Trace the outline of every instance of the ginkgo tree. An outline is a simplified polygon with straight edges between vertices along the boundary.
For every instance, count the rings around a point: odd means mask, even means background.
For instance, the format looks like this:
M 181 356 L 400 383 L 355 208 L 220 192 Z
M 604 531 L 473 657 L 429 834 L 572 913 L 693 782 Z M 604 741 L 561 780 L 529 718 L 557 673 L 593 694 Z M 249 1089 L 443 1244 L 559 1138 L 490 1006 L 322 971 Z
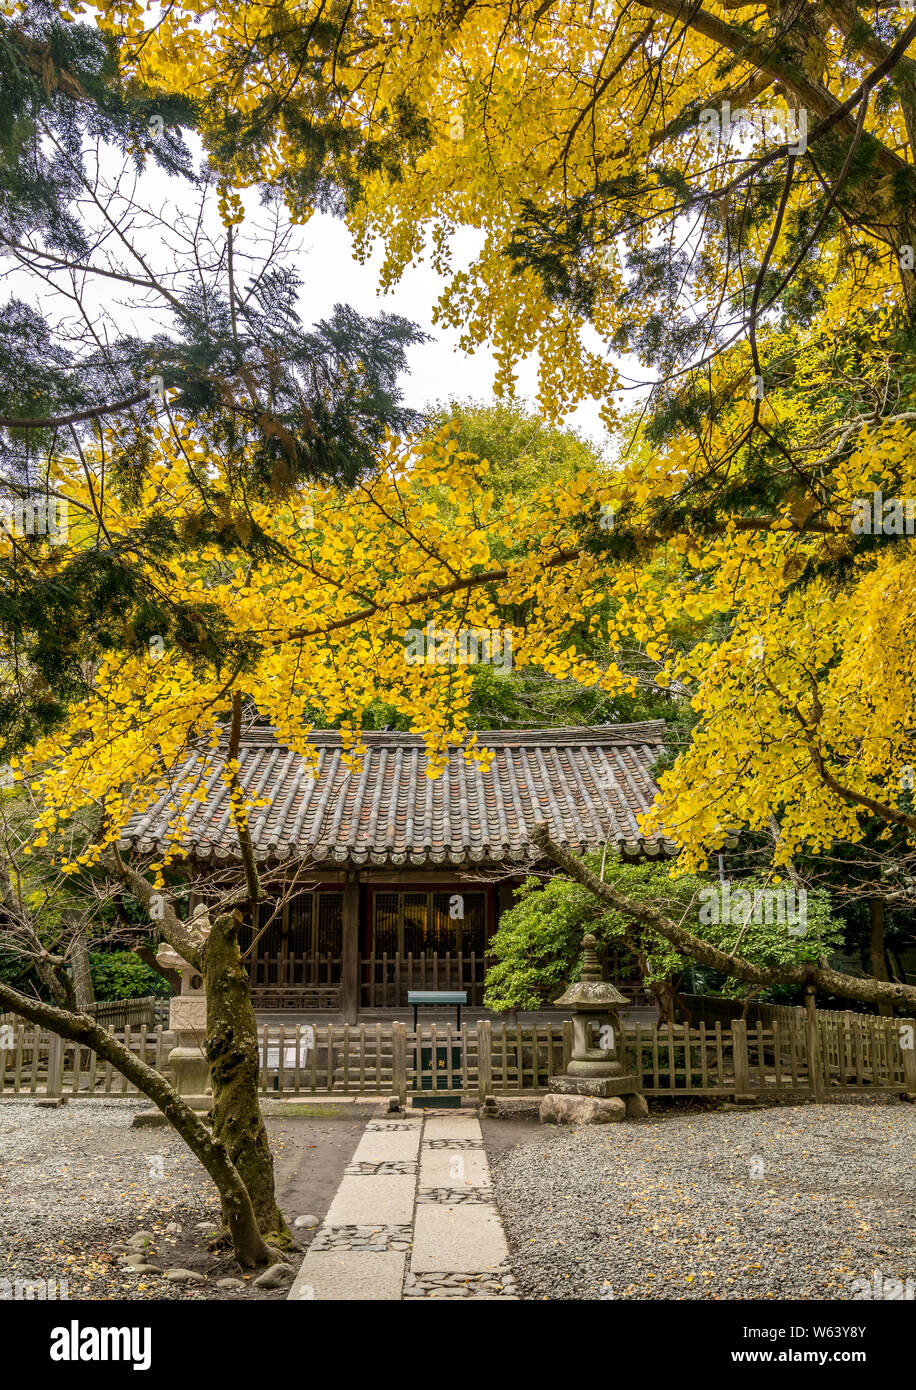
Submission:
M 468 758 L 487 759 L 466 721 L 473 667 L 458 659 L 462 631 L 509 643 L 513 662 L 607 691 L 635 688 L 635 677 L 612 658 L 625 641 L 638 643 L 657 668 L 655 682 L 690 684 L 700 717 L 690 748 L 662 778 L 662 796 L 644 826 L 672 836 L 682 847 L 679 869 L 701 864 L 736 826 L 756 829 L 780 806 L 776 866 L 786 864 L 800 847 L 857 839 L 866 812 L 907 824 L 909 790 L 898 764 L 911 747 L 913 689 L 907 652 L 878 668 L 885 634 L 870 628 L 861 596 L 875 594 L 895 571 L 891 547 L 853 558 L 851 576 L 832 595 L 829 574 L 797 584 L 799 567 L 823 562 L 829 544 L 845 545 L 843 491 L 860 487 L 862 473 L 836 477 L 835 529 L 809 534 L 786 506 L 781 514 L 739 530 L 729 523 L 719 535 L 653 534 L 640 521 L 639 508 L 682 483 L 677 472 L 660 473 L 651 494 L 639 460 L 631 471 L 583 471 L 521 498 L 505 492 L 496 504 L 486 462 L 461 451 L 447 426 L 434 438 L 405 446 L 392 439 L 375 475 L 353 488 L 297 488 L 272 505 L 238 496 L 226 516 L 239 533 L 254 525 L 266 540 L 262 563 L 234 568 L 206 536 L 195 550 L 164 553 L 154 579 L 207 621 L 209 613 L 247 639 L 246 658 L 204 671 L 193 657 L 148 632 L 145 658 L 128 649 L 99 664 L 85 699 L 73 706 L 67 735 L 34 748 L 44 801 L 38 829 L 49 833 L 80 805 L 105 803 L 104 829 L 83 860 L 109 852 L 127 821 L 157 798 L 191 739 L 208 750 L 192 783 L 173 787 L 171 849 L 151 866 L 159 874 L 181 850 L 187 816 L 211 775 L 234 776 L 218 747 L 229 705 L 243 694 L 308 763 L 316 757 L 307 735 L 316 718 L 339 725 L 351 766 L 360 758 L 363 714 L 377 697 L 403 713 L 425 737 L 431 777 L 441 773 L 449 743 L 462 744 Z M 219 475 L 219 456 L 191 429 L 178 443 L 163 434 L 160 459 L 138 496 L 105 495 L 104 529 L 112 541 L 160 516 L 177 520 L 198 503 L 185 475 L 197 456 Z M 857 622 L 862 640 L 876 643 L 874 685 L 857 706 L 847 650 Z M 700 624 L 721 618 L 726 633 L 715 642 L 683 642 L 684 615 Z M 611 657 L 600 661 L 579 651 L 575 633 L 598 634 Z M 883 719 L 869 752 L 867 707 L 881 692 Z M 600 527 L 609 513 L 628 518 L 623 536 Z M 241 797 L 236 808 L 242 829 L 249 807 Z M 814 732 L 807 726 L 816 708 L 823 723 Z M 426 644 L 423 660 L 414 660 L 416 639 Z M 848 747 L 862 750 L 850 772 Z M 524 611 L 523 625 L 508 621 L 512 612 Z M 817 757 L 826 773 L 817 792 Z
M 440 317 L 460 330 L 466 345 L 494 348 L 502 387 L 528 352 L 538 352 L 542 406 L 550 412 L 593 394 L 615 418 L 611 390 L 623 379 L 604 351 L 605 343 L 636 353 L 676 387 L 678 376 L 738 338 L 751 343 L 755 374 L 764 375 L 753 339 L 775 310 L 799 324 L 819 314 L 852 336 L 860 313 L 914 302 L 914 160 L 916 69 L 908 54 L 916 23 L 905 8 L 823 0 L 801 7 L 713 0 L 684 9 L 676 0 L 562 0 L 442 6 L 435 0 L 373 0 L 330 6 L 319 0 L 258 0 L 254 3 L 188 0 L 152 17 L 139 0 L 105 0 L 89 11 L 118 42 L 123 70 L 153 90 L 183 92 L 195 104 L 199 129 L 230 188 L 260 183 L 282 191 L 295 217 L 307 218 L 319 201 L 313 177 L 347 214 L 363 252 L 379 237 L 387 250 L 381 281 L 390 288 L 408 264 L 428 254 L 444 280 Z M 460 225 L 480 231 L 480 247 L 469 268 L 454 262 L 450 240 Z
M 615 661 L 582 654 L 576 634 L 587 631 L 613 653 L 625 636 L 640 643 L 662 687 L 670 671 L 700 684 L 710 662 L 700 646 L 669 654 L 669 628 L 685 618 L 727 614 L 732 625 L 716 654 L 740 649 L 736 625 L 760 618 L 765 599 L 777 613 L 792 599 L 792 569 L 814 543 L 787 513 L 782 526 L 714 537 L 617 534 L 600 523 L 643 506 L 648 493 L 641 472 L 584 470 L 519 495 L 490 486 L 488 463 L 459 448 L 451 426 L 410 444 L 391 439 L 374 472 L 351 488 L 299 484 L 270 502 L 246 494 L 234 469 L 222 470 L 218 442 L 190 423 L 156 438 L 156 460 L 131 488 L 97 490 L 83 457 L 61 460 L 59 486 L 73 497 L 75 521 L 64 547 L 48 547 L 49 572 L 83 544 L 128 546 L 133 533 L 156 525 L 180 529 L 187 542 L 148 559 L 151 580 L 196 615 L 202 631 L 190 652 L 153 630 L 126 634 L 123 646 L 95 666 L 63 729 L 14 764 L 14 777 L 27 779 L 40 804 L 31 851 L 43 853 L 73 815 L 91 806 L 102 810 L 95 838 L 59 867 L 67 874 L 100 863 L 150 912 L 157 897 L 161 933 L 204 974 L 209 1002 L 207 1048 L 213 1086 L 213 1133 L 244 1183 L 263 1237 L 274 1246 L 289 1238 L 274 1196 L 272 1160 L 257 1102 L 257 1031 L 240 944 L 241 926 L 265 894 L 247 823 L 259 797 L 239 781 L 238 747 L 244 702 L 250 701 L 309 766 L 316 753 L 307 736 L 316 719 L 339 724 L 349 766 L 359 762 L 364 712 L 379 698 L 404 713 L 426 741 L 429 776 L 439 776 L 454 742 L 483 764 L 489 756 L 467 724 L 472 667 L 461 660 L 461 634 L 483 635 L 478 652 L 511 651 L 512 662 L 607 691 L 634 690 L 636 678 Z M 181 923 L 167 877 L 182 859 L 189 814 L 216 776 L 228 783 L 239 850 L 238 885 L 205 925 Z M 612 906 L 642 917 L 678 950 L 754 984 L 807 978 L 802 966 L 775 971 L 751 965 L 669 924 L 662 913 L 617 895 Z M 171 808 L 168 850 L 148 864 L 126 861 L 117 848 L 126 823 L 167 794 Z M 223 522 L 239 537 L 238 564 L 195 523 L 201 500 L 189 474 L 206 467 Z M 825 973 L 821 962 L 813 977 L 847 997 L 907 1004 L 916 990 Z M 693 842 L 688 818 L 673 827 L 688 866 L 731 820 L 711 829 L 700 813 Z M 203 665 L 198 657 L 210 623 L 246 641 L 226 644 L 232 658 Z M 676 812 L 663 802 L 646 825 L 667 832 Z M 261 563 L 252 565 L 242 543 L 251 528 L 261 537 Z M 543 840 L 543 848 L 575 876 L 576 868 L 563 849 Z M 189 746 L 199 752 L 196 774 L 179 777 Z M 783 832 L 791 853 L 799 826 Z M 733 707 L 734 740 L 744 726 Z
M 55 483 L 73 505 L 67 539 L 42 555 L 47 579 L 69 571 L 82 546 L 132 551 L 145 583 L 190 614 L 200 630 L 190 645 L 155 629 L 154 602 L 124 631 L 122 643 L 87 672 L 84 696 L 72 702 L 65 724 L 10 764 L 14 784 L 26 780 L 38 806 L 34 834 L 22 854 L 46 854 L 65 876 L 97 865 L 130 892 L 165 939 L 203 974 L 208 999 L 207 1048 L 213 1095 L 213 1134 L 244 1183 L 263 1239 L 273 1249 L 290 1240 L 274 1194 L 272 1158 L 258 1104 L 258 1035 L 240 943 L 241 927 L 267 893 L 247 826 L 259 797 L 240 783 L 238 753 L 244 706 L 251 703 L 310 764 L 316 753 L 307 736 L 315 718 L 341 725 L 347 761 L 357 764 L 364 711 L 382 697 L 426 737 L 430 776 L 441 774 L 450 741 L 481 762 L 489 756 L 467 729 L 474 659 L 500 658 L 613 691 L 631 682 L 578 649 L 571 635 L 603 601 L 593 586 L 602 564 L 575 544 L 576 519 L 596 476 L 577 473 L 534 497 L 494 496 L 487 463 L 458 448 L 451 425 L 410 445 L 391 439 L 374 472 L 353 487 L 298 485 L 269 500 L 247 492 L 214 438 L 190 420 L 182 429 L 156 432 L 154 462 L 129 485 L 98 487 L 102 463 L 116 441 L 105 439 L 94 470 L 84 453 L 59 460 Z M 172 880 L 182 861 L 188 815 L 214 776 L 228 784 L 238 845 L 238 874 L 206 921 L 183 921 Z M 124 826 L 165 794 L 170 800 L 169 848 L 149 863 L 127 860 L 118 849 Z M 74 854 L 57 849 L 71 818 L 90 809 L 95 830 Z M 209 525 L 200 525 L 199 470 L 208 476 Z M 181 534 L 184 544 L 147 545 L 154 533 Z M 181 777 L 189 748 L 200 754 L 196 775 Z M 233 550 L 211 536 L 219 523 L 236 539 Z M 253 531 L 259 536 L 259 564 L 252 564 L 246 543 Z M 55 1011 L 43 1006 L 40 1021 L 53 1028 Z M 526 619 L 515 625 L 506 615 L 521 607 Z
M 699 718 L 691 747 L 667 777 L 651 826 L 666 825 L 697 863 L 732 828 L 778 822 L 781 857 L 860 837 L 872 816 L 902 835 L 905 862 L 912 830 L 912 670 L 905 635 L 914 615 L 911 535 L 865 519 L 864 504 L 878 489 L 902 514 L 912 500 L 914 249 L 916 242 L 916 67 L 910 55 L 916 22 L 905 8 L 819 0 L 803 6 L 654 0 L 442 6 L 422 0 L 374 0 L 338 7 L 317 3 L 175 4 L 154 25 L 138 0 L 106 0 L 94 13 L 118 43 L 123 71 L 152 89 L 185 91 L 196 105 L 198 128 L 230 189 L 259 184 L 281 192 L 296 219 L 312 213 L 316 170 L 355 234 L 358 255 L 383 244 L 382 286 L 392 289 L 408 266 L 427 255 L 443 281 L 436 312 L 470 350 L 486 343 L 497 357 L 497 389 L 510 390 L 519 361 L 536 355 L 541 409 L 550 416 L 594 396 L 610 428 L 622 428 L 620 488 L 602 500 L 590 488 L 577 540 L 609 566 L 615 639 L 635 642 L 693 697 Z M 612 354 L 628 353 L 652 387 L 636 440 L 628 435 L 624 367 Z M 714 638 L 683 649 L 684 614 L 718 627 Z M 469 267 L 454 260 L 453 233 L 473 227 L 479 239 Z M 402 158 L 383 158 L 396 136 Z

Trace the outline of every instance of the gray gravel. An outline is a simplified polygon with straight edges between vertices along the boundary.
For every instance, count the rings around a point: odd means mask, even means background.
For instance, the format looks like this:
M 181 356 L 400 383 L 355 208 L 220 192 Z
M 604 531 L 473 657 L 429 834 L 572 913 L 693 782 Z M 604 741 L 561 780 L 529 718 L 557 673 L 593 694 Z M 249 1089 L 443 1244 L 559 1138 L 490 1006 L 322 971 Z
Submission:
M 132 1114 L 149 1104 L 136 1100 L 71 1101 L 60 1109 L 41 1109 L 29 1101 L 0 1103 L 0 1277 L 7 1279 L 67 1279 L 69 1298 L 174 1298 L 177 1290 L 162 1279 L 127 1275 L 112 1260 L 113 1247 L 143 1228 L 155 1233 L 156 1265 L 165 1266 L 180 1263 L 171 1256 L 183 1247 L 182 1240 L 165 1232 L 165 1225 L 177 1222 L 203 1255 L 207 1245 L 194 1224 L 206 1220 L 219 1226 L 220 1207 L 215 1189 L 198 1162 L 170 1128 L 130 1129 Z M 181 1289 L 181 1298 L 206 1297 L 208 1292 L 190 1286 Z
M 885 1278 L 912 1279 L 910 1297 L 916 1284 L 916 1106 L 831 1104 L 749 1111 L 654 1115 L 644 1121 L 573 1129 L 542 1127 L 531 1140 L 491 1159 L 495 1191 L 512 1251 L 512 1264 L 524 1297 L 540 1299 L 851 1299 L 863 1296 L 851 1283 L 880 1271 Z

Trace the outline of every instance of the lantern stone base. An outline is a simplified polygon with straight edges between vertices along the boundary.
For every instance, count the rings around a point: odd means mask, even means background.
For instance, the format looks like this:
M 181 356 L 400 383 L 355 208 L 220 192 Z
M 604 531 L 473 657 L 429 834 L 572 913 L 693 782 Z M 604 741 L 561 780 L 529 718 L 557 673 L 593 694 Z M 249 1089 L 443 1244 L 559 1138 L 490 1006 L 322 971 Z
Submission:
M 616 1097 L 607 1099 L 557 1094 L 548 1094 L 541 1103 L 539 1114 L 541 1123 L 554 1124 L 604 1124 L 626 1120 L 626 1104 L 622 1098 Z
M 611 1077 L 579 1077 L 565 1075 L 549 1078 L 549 1093 L 541 1103 L 539 1116 L 542 1123 L 570 1124 L 595 1124 L 617 1122 L 627 1119 L 642 1118 L 648 1115 L 648 1106 L 642 1095 L 637 1091 L 638 1079 L 635 1075 Z
M 639 1080 L 635 1074 L 612 1076 L 577 1076 L 567 1074 L 551 1077 L 548 1084 L 549 1092 L 556 1094 L 585 1096 L 597 1098 L 607 1098 L 639 1092 Z
M 195 1045 L 180 1044 L 169 1051 L 168 1064 L 173 1073 L 175 1089 L 193 1108 L 197 1108 L 193 1102 L 201 1100 L 208 1109 L 213 1099 L 207 1095 L 210 1079 L 207 1059 L 200 1047 Z

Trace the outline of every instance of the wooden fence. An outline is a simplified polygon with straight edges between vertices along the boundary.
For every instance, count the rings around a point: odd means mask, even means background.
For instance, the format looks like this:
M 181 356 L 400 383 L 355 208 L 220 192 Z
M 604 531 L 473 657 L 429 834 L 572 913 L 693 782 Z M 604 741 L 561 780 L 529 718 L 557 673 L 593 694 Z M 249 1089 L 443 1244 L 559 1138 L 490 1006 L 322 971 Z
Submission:
M 478 1007 L 482 1005 L 486 970 L 490 960 L 483 953 L 451 951 L 396 954 L 372 954 L 359 958 L 360 1007 L 367 1009 L 407 1006 L 407 990 L 436 991 L 467 991 L 467 1005 Z
M 84 1011 L 112 1032 L 129 1027 L 133 1028 L 143 1026 L 151 1027 L 168 1022 L 169 1001 L 155 996 L 148 996 L 122 1000 L 102 1001 L 87 1005 Z M 21 1022 L 21 1016 L 14 1013 L 0 1013 L 0 1025 Z
M 481 1022 L 462 1026 L 425 1024 L 415 1031 L 401 1023 L 265 1026 L 260 1032 L 260 1090 L 266 1094 L 299 1095 L 430 1093 L 444 1095 L 515 1095 L 543 1093 L 551 1076 L 564 1071 L 572 1051 L 572 1024 Z M 749 1026 L 740 1020 L 696 1027 L 635 1025 L 622 1032 L 623 1061 L 641 1078 L 641 1090 L 648 1096 L 748 1097 L 794 1095 L 818 1099 L 851 1092 L 884 1091 L 916 1095 L 916 1022 L 852 1014 L 818 1015 L 815 1025 L 792 1018 Z M 20 1021 L 0 1026 L 0 1095 L 135 1095 L 135 1088 L 95 1054 Z M 143 1025 L 118 1034 L 130 1049 L 167 1076 L 173 1034 Z
M 137 1094 L 136 1088 L 119 1072 L 89 1049 L 18 1020 L 0 1024 L 0 1095 L 65 1096 L 112 1096 Z M 129 1025 L 115 1035 L 135 1054 L 156 1070 L 168 1074 L 167 1058 L 174 1041 L 174 1035 L 165 1031 L 160 1024 L 153 1027 L 144 1024 L 135 1029 Z

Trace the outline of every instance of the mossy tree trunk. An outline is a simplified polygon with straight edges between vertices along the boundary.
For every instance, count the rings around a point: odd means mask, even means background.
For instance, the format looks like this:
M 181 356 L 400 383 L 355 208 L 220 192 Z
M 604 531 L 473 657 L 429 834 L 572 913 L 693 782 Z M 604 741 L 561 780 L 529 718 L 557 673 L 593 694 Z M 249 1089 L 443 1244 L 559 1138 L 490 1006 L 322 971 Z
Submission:
M 249 1192 L 261 1232 L 272 1245 L 286 1246 L 292 1242 L 290 1233 L 276 1202 L 273 1159 L 260 1109 L 258 1088 L 259 1066 L 257 1025 L 251 1000 L 249 978 L 243 964 L 238 937 L 243 915 L 237 911 L 215 917 L 203 955 L 207 1008 L 206 1048 L 213 1096 L 213 1136 L 223 1144 Z

